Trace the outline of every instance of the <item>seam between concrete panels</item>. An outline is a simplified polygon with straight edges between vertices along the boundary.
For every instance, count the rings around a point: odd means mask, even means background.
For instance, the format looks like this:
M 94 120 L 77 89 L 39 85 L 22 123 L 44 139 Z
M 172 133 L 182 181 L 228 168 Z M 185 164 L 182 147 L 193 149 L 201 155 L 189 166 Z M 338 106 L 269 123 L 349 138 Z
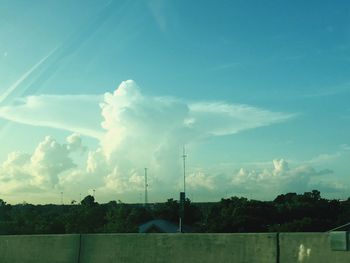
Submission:
M 276 263 L 280 263 L 280 234 L 278 231 L 276 234 Z
M 81 245 L 82 241 L 81 243 L 82 239 L 82 235 L 80 233 L 79 235 L 79 239 L 78 248 L 78 252 L 77 263 L 80 263 L 81 259 Z

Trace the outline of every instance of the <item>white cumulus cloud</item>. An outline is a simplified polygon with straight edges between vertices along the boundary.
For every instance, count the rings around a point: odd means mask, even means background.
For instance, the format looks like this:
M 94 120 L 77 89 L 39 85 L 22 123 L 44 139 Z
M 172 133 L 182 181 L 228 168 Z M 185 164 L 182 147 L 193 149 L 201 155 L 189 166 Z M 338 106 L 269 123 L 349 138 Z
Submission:
M 336 193 L 345 192 L 347 188 L 335 179 L 331 178 L 333 171 L 329 169 L 325 169 L 317 170 L 311 166 L 304 165 L 300 166 L 290 167 L 287 161 L 283 159 L 276 159 L 271 162 L 270 168 L 250 169 L 243 167 L 234 172 L 227 171 L 219 174 L 204 172 L 205 169 L 198 171 L 187 176 L 186 182 L 190 191 L 199 194 L 205 192 L 212 197 L 214 192 L 218 196 L 225 197 L 223 196 L 242 195 L 248 197 L 252 195 L 255 198 L 273 198 L 280 193 L 293 192 L 303 192 L 315 189 L 328 193 Z
M 87 149 L 83 146 L 81 136 L 77 134 L 70 135 L 63 144 L 48 136 L 38 145 L 32 154 L 12 153 L 0 168 L 0 181 L 5 184 L 6 191 L 10 192 L 25 186 L 44 190 L 52 188 L 68 189 L 75 191 L 83 189 L 95 189 L 100 193 L 134 193 L 142 190 L 144 168 L 148 166 L 150 174 L 150 188 L 166 197 L 171 193 L 177 193 L 181 182 L 181 149 L 184 144 L 195 144 L 204 138 L 232 134 L 288 120 L 296 115 L 270 111 L 251 106 L 224 102 L 189 102 L 182 99 L 170 97 L 157 97 L 144 95 L 134 81 L 129 80 L 121 83 L 114 92 L 108 92 L 103 95 L 39 95 L 18 99 L 15 104 L 0 107 L 0 117 L 10 120 L 31 125 L 51 127 L 70 131 L 98 139 L 99 145 L 97 149 Z M 266 183 L 267 179 L 285 172 L 287 164 L 282 161 L 276 162 L 274 171 L 266 173 L 244 172 L 233 180 L 228 174 L 220 177 L 203 172 L 199 172 L 189 175 L 188 180 L 189 187 L 214 191 L 221 185 L 232 185 L 239 183 L 243 185 L 248 181 Z M 86 152 L 86 164 L 78 166 L 73 159 L 72 152 Z
M 49 136 L 45 137 L 44 140 L 39 143 L 32 154 L 30 154 L 19 152 L 13 152 L 9 154 L 7 159 L 0 165 L 0 180 L 2 187 L 2 192 L 9 193 L 25 189 L 33 191 L 38 190 L 44 190 L 56 188 L 59 186 L 60 176 L 76 167 L 76 165 L 70 155 L 73 152 L 80 151 L 84 148 L 80 143 L 79 135 L 73 134 L 67 138 L 67 143 L 62 144 L 58 143 L 55 139 Z

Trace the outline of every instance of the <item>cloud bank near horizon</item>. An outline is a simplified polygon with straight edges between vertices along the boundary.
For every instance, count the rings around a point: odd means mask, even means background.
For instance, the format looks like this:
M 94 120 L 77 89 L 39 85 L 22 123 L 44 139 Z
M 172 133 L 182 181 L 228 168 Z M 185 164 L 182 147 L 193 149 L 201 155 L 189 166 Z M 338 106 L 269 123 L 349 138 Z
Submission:
M 100 197 L 103 196 L 107 200 L 119 198 L 124 200 L 131 196 L 130 200 L 135 201 L 135 196 L 143 192 L 144 186 L 143 168 L 137 166 L 142 160 L 123 165 L 124 160 L 111 162 L 100 148 L 88 151 L 82 142 L 82 138 L 77 134 L 72 134 L 66 138 L 66 143 L 59 143 L 54 138 L 47 136 L 38 145 L 31 154 L 19 152 L 13 152 L 9 154 L 7 159 L 0 166 L 0 182 L 2 186 L 1 194 L 7 197 L 19 192 L 21 196 L 34 195 L 44 196 L 51 191 L 70 193 L 91 193 L 92 189 L 96 189 Z M 257 198 L 271 198 L 281 193 L 292 192 L 302 192 L 317 189 L 324 193 L 343 193 L 349 190 L 331 177 L 334 171 L 327 169 L 318 170 L 309 165 L 298 165 L 290 168 L 288 162 L 283 159 L 274 159 L 270 168 L 254 169 L 241 168 L 223 173 L 217 174 L 210 173 L 204 168 L 188 174 L 186 181 L 190 197 L 196 196 L 199 200 L 205 200 L 238 195 Z M 177 174 L 164 174 L 162 167 L 151 166 L 150 192 L 159 200 L 167 198 L 181 189 L 181 181 L 178 176 L 181 172 L 181 163 L 172 160 L 174 166 L 177 170 Z M 86 157 L 86 164 L 79 167 L 73 158 L 77 155 Z

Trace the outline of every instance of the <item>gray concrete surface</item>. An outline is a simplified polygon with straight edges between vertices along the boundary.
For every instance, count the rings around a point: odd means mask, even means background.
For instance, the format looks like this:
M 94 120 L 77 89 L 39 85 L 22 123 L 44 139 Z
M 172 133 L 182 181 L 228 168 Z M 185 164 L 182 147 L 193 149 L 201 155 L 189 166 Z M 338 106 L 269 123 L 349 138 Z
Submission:
M 276 263 L 276 234 L 125 234 L 111 234 L 109 235 L 83 235 L 81 246 L 81 263 L 92 263 L 137 262 L 148 263 L 164 262 L 168 263 L 177 262 L 186 263 L 184 262 L 198 263 L 212 262 L 263 263 Z
M 224 262 L 247 263 L 350 263 L 350 251 L 331 251 L 329 235 L 325 233 L 280 233 L 278 241 L 275 233 L 268 234 L 111 234 L 71 235 L 44 235 L 22 236 L 0 236 L 0 263 L 112 263 L 134 262 L 151 263 L 164 262 L 168 263 L 177 262 L 184 263 L 188 262 L 195 263 L 203 263 L 210 262 L 219 263 Z M 279 249 L 276 248 L 279 242 Z
M 79 243 L 79 235 L 25 235 L 21 236 L 0 236 L 0 263 L 78 263 Z
M 332 251 L 330 247 L 330 242 L 328 233 L 281 233 L 279 238 L 280 256 L 280 263 L 350 263 L 350 251 Z

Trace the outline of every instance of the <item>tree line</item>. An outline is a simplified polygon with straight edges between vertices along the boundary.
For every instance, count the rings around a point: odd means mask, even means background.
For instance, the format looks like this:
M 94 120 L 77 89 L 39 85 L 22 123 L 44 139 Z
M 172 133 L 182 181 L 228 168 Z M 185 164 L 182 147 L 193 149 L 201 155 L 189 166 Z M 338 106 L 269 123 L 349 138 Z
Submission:
M 242 197 L 223 198 L 219 202 L 207 203 L 192 203 L 189 199 L 185 200 L 184 208 L 185 212 L 184 224 L 192 227 L 195 232 L 212 233 L 257 232 L 320 232 L 327 231 L 337 226 L 350 222 L 350 198 L 346 200 L 331 200 L 322 198 L 319 191 L 314 190 L 303 194 L 291 193 L 278 195 L 273 201 L 266 201 L 252 200 Z M 95 201 L 93 196 L 88 195 L 78 205 L 34 205 L 25 203 L 14 205 L 7 204 L 4 200 L 0 199 L 0 234 L 4 235 L 27 234 L 57 234 L 80 233 L 137 233 L 139 225 L 153 219 L 164 219 L 178 224 L 180 205 L 177 200 L 169 199 L 163 203 L 150 204 L 146 206 L 138 204 L 126 204 L 119 201 L 111 201 L 102 205 Z

